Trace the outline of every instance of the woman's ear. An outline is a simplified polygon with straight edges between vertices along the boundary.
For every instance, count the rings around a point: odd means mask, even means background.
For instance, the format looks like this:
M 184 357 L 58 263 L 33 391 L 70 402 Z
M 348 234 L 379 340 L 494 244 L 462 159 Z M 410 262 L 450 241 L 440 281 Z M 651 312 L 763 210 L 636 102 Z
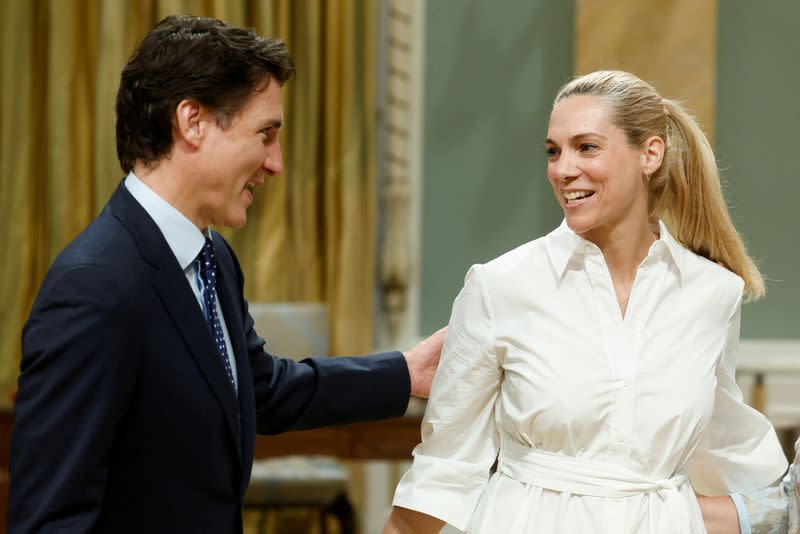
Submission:
M 665 144 L 663 139 L 659 136 L 652 136 L 645 141 L 642 148 L 641 159 L 642 171 L 644 175 L 649 176 L 655 173 L 662 165 L 665 152 Z

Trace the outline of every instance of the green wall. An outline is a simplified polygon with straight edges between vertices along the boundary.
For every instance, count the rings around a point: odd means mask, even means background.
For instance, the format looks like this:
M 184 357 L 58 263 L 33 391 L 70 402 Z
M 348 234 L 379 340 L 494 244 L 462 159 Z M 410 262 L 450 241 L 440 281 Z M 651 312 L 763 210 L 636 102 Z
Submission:
M 543 140 L 546 134 L 551 103 L 557 89 L 572 75 L 573 2 L 549 2 L 542 0 L 511 0 L 496 2 L 457 0 L 437 0 L 426 3 L 426 46 L 421 261 L 421 332 L 428 332 L 447 323 L 453 300 L 462 286 L 465 273 L 472 264 L 481 263 L 549 231 L 559 223 L 562 217 L 546 178 Z
M 797 233 L 797 204 L 800 199 L 800 37 L 796 25 L 800 18 L 800 1 L 753 2 L 749 0 L 724 0 L 719 3 L 719 30 L 716 133 L 718 159 L 728 186 L 728 196 L 734 218 L 767 278 L 767 297 L 761 301 L 745 305 L 743 312 L 742 337 L 757 338 L 800 338 L 800 238 Z

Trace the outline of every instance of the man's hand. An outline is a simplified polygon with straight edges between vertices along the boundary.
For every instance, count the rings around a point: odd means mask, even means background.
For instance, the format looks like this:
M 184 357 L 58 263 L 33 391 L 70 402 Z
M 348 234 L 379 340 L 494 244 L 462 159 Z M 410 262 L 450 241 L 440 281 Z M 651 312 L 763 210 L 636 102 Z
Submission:
M 411 389 L 411 395 L 418 397 L 425 398 L 429 396 L 432 383 L 438 365 L 443 343 L 446 337 L 447 327 L 444 327 L 411 349 L 404 352 L 410 375 Z
M 740 530 L 738 516 L 733 500 L 728 496 L 716 497 L 710 497 L 697 495 L 698 502 L 700 506 L 706 529 L 708 534 L 740 534 Z

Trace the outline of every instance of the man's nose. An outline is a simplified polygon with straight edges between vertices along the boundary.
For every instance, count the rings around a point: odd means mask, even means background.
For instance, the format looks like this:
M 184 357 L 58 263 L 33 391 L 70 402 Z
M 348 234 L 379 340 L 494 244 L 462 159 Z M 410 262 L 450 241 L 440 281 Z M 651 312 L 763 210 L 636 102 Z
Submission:
M 269 149 L 262 165 L 269 175 L 276 176 L 283 174 L 283 164 L 281 147 L 279 141 L 276 141 Z

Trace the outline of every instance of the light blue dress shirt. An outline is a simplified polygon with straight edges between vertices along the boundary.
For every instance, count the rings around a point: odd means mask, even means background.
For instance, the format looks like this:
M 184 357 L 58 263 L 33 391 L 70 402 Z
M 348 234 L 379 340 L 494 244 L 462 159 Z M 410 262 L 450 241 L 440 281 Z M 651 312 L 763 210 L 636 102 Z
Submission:
M 124 184 L 127 189 L 153 220 L 161 232 L 183 271 L 202 311 L 205 311 L 202 293 L 202 281 L 195 266 L 195 261 L 205 242 L 205 237 L 210 237 L 210 232 L 208 228 L 201 232 L 190 220 L 157 194 L 131 172 L 126 177 Z M 217 297 L 216 302 L 216 310 L 220 321 L 235 386 L 238 392 L 238 382 L 236 362 L 224 316 Z

